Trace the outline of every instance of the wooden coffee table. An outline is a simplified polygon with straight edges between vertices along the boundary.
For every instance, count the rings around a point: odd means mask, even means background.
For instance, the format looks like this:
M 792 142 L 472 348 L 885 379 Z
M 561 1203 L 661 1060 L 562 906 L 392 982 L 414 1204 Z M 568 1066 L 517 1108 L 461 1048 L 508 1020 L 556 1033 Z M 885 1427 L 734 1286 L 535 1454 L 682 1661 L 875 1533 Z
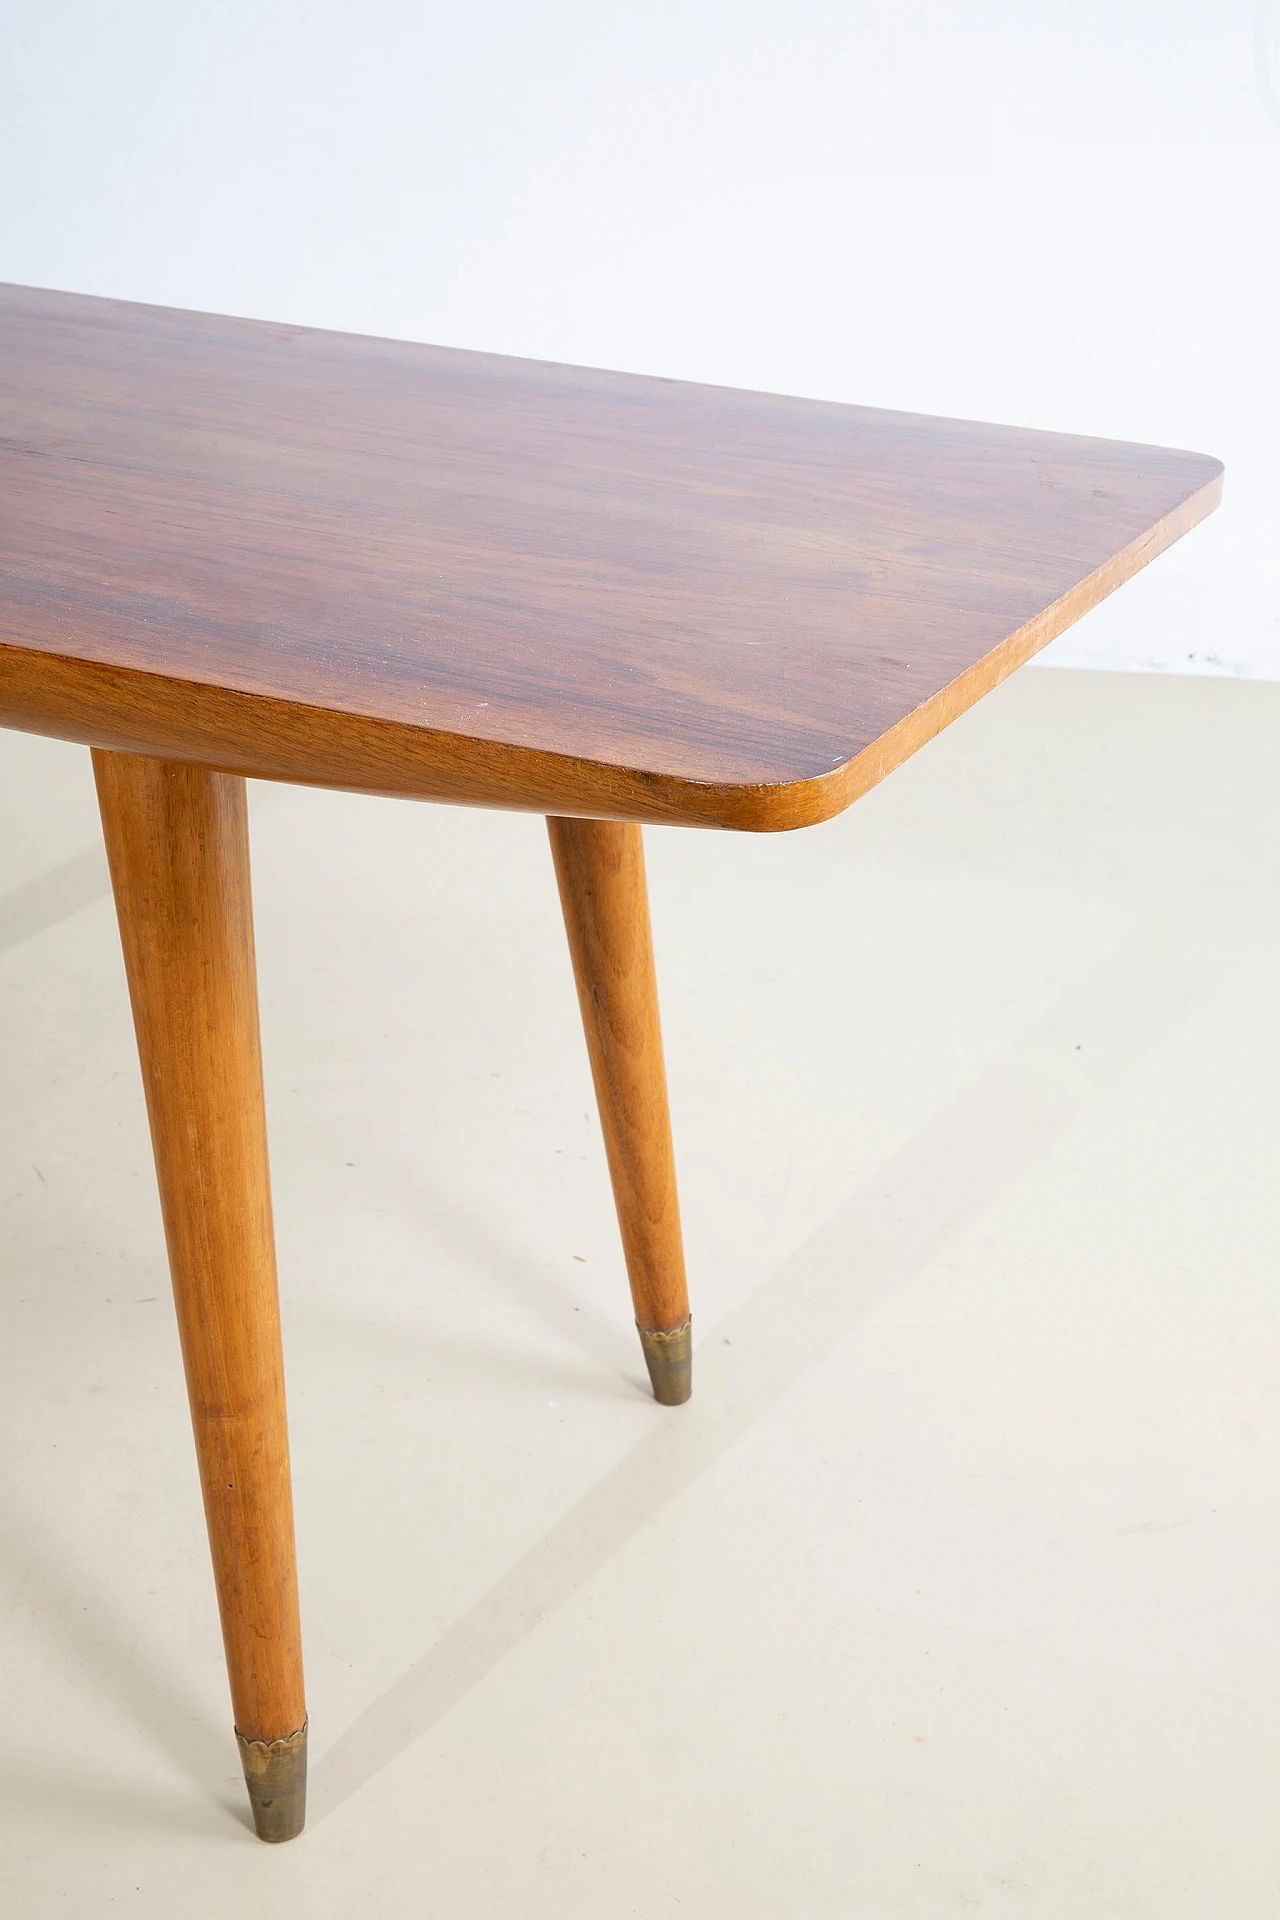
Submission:
M 11 287 L 0 289 L 0 722 L 91 746 L 142 1065 L 240 1749 L 258 1834 L 282 1841 L 304 1824 L 306 1724 L 251 921 L 245 776 L 547 814 L 640 1337 L 657 1399 L 676 1405 L 691 1393 L 690 1328 L 645 888 L 640 822 L 771 831 L 832 817 L 1214 507 L 1220 463 L 1188 453 L 609 373 Z

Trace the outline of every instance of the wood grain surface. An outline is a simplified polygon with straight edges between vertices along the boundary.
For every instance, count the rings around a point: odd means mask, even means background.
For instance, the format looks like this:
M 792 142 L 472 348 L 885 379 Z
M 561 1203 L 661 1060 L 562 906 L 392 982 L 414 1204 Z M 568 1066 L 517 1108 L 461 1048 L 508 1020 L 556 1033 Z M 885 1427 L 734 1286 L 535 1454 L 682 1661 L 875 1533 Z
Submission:
M 96 752 L 94 765 L 137 1036 L 237 1730 L 248 1740 L 275 1740 L 297 1732 L 305 1718 L 287 1431 L 259 1045 L 244 781 L 232 776 L 110 752 Z
M 799 825 L 834 813 L 1208 511 L 1219 497 L 1220 464 L 1197 454 L 674 382 L 10 287 L 0 290 L 0 720 L 37 730 L 275 777 L 540 810 L 763 828 Z

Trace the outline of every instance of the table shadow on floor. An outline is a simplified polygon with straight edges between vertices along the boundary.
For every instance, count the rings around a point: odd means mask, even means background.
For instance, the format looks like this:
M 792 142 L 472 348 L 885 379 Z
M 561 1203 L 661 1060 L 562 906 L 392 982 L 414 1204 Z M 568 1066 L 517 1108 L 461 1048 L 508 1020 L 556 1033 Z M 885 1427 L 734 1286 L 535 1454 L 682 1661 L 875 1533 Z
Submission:
M 1091 1108 L 1202 1006 L 1241 952 L 1239 935 L 1138 925 L 851 1197 L 840 1210 L 696 1346 L 694 1402 L 680 1410 L 655 1409 L 649 1435 L 366 1709 L 313 1763 L 310 1802 L 312 1824 L 342 1805 L 425 1734 L 548 1617 L 730 1449 L 740 1437 L 1017 1179 L 1043 1157 Z

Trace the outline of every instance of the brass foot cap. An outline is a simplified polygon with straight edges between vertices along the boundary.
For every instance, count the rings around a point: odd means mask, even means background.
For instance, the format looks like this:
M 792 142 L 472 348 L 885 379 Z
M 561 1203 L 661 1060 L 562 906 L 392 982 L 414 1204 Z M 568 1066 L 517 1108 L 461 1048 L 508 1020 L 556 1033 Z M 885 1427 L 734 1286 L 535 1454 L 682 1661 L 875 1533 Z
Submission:
M 305 1823 L 307 1761 L 307 1723 L 289 1736 L 273 1740 L 247 1740 L 237 1731 L 237 1738 L 257 1836 L 265 1842 L 276 1843 L 289 1840 L 300 1834 Z
M 672 1330 L 656 1330 L 638 1329 L 655 1399 L 663 1405 L 680 1405 L 690 1400 L 692 1389 L 692 1364 L 691 1319 L 686 1319 L 682 1325 Z

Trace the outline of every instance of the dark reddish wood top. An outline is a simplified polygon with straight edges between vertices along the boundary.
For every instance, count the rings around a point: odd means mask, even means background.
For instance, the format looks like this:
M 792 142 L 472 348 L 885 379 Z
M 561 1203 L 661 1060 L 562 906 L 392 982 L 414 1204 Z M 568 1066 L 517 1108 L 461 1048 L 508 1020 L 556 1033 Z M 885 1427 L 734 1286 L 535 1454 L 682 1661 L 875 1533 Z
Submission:
M 824 783 L 825 800 L 796 817 L 830 813 L 1213 506 L 1222 468 L 1203 455 L 740 391 L 10 287 L 0 289 L 0 646 L 112 669 L 111 686 L 146 675 L 416 730 L 424 759 L 484 742 L 487 764 L 518 748 L 657 781 L 669 817 L 709 817 L 694 788 L 781 790 L 862 763 L 867 778 Z M 522 801 L 517 753 L 498 803 Z M 7 716 L 34 725 L 28 694 Z

